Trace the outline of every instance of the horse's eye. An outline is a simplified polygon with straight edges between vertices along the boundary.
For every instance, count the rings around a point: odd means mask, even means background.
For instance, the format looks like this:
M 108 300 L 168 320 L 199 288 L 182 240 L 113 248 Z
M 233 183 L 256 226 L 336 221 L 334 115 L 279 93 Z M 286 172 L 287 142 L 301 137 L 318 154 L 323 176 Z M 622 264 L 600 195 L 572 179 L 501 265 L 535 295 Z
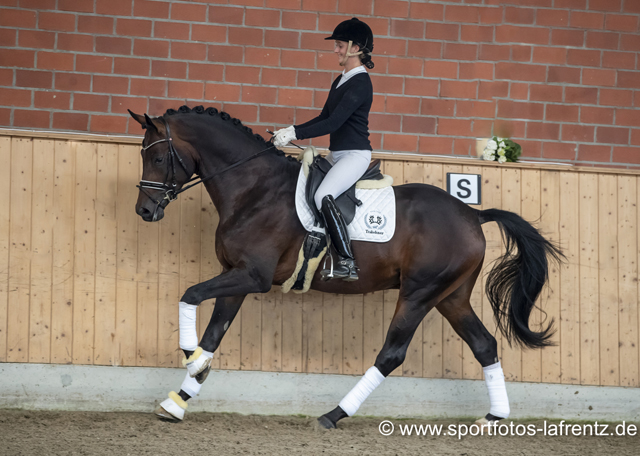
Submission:
M 162 156 L 158 156 L 160 157 L 156 157 L 154 161 L 155 161 L 156 164 L 160 164 L 164 161 L 164 157 Z

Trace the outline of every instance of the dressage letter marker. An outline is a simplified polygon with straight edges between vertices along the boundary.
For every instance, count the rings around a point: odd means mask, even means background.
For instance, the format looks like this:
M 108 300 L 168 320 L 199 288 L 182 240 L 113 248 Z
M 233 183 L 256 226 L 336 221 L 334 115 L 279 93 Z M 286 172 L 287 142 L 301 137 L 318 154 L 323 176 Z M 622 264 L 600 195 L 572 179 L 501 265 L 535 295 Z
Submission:
M 475 174 L 467 174 L 447 173 L 447 192 L 465 203 L 473 205 L 481 205 L 481 175 Z

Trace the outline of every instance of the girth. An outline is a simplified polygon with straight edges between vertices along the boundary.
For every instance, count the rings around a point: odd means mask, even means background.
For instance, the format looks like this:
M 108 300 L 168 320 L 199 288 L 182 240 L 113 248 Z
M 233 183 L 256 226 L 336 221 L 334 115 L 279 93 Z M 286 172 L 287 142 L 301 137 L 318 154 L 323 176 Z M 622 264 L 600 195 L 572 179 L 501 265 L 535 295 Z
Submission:
M 323 217 L 317 208 L 314 199 L 315 193 L 332 166 L 330 162 L 320 155 L 316 155 L 309 167 L 309 172 L 307 178 L 305 193 L 307 202 L 314 215 L 317 226 L 324 227 Z M 356 206 L 362 205 L 361 201 L 357 199 L 355 194 L 356 182 L 346 191 L 335 200 L 338 207 L 344 218 L 347 225 L 352 221 L 355 215 Z M 383 176 L 380 170 L 380 160 L 377 159 L 372 161 L 369 167 L 362 177 L 357 181 L 370 180 L 382 180 Z

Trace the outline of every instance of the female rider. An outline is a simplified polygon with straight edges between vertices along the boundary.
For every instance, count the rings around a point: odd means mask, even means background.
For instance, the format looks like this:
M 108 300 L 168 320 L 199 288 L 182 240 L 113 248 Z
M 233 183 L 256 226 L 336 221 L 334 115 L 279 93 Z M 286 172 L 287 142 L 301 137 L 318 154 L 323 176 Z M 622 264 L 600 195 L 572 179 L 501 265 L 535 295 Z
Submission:
M 291 141 L 330 135 L 330 152 L 326 159 L 333 165 L 322 182 L 314 196 L 315 203 L 325 219 L 325 225 L 340 259 L 333 271 L 333 277 L 349 281 L 358 280 L 357 270 L 345 221 L 334 200 L 351 187 L 365 172 L 370 164 L 372 147 L 369 140 L 368 117 L 373 98 L 372 82 L 364 66 L 370 69 L 374 67 L 370 54 L 373 49 L 373 35 L 369 26 L 355 17 L 339 24 L 327 40 L 335 40 L 334 52 L 337 56 L 339 65 L 345 68 L 333 83 L 324 106 L 319 116 L 305 123 L 275 131 L 273 143 L 277 147 L 283 147 Z

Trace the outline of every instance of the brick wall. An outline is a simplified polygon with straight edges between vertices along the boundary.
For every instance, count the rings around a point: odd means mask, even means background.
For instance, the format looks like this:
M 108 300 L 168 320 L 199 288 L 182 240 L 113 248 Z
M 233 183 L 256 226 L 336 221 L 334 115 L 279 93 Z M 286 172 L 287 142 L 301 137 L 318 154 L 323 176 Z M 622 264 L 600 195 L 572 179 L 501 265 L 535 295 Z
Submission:
M 523 145 L 526 158 L 595 165 L 640 167 L 640 0 L 460 0 L 438 1 L 372 0 L 225 0 L 168 1 L 140 0 L 0 0 L 0 126 L 22 128 L 140 134 L 139 126 L 129 119 L 125 109 L 157 115 L 183 104 L 217 106 L 259 131 L 309 120 L 322 107 L 331 81 L 339 73 L 331 42 L 323 40 L 338 22 L 356 15 L 370 24 L 375 34 L 374 68 L 371 72 L 375 94 L 370 120 L 373 147 L 378 150 L 454 155 L 475 155 L 475 138 L 506 131 Z M 325 137 L 314 143 L 327 146 Z

